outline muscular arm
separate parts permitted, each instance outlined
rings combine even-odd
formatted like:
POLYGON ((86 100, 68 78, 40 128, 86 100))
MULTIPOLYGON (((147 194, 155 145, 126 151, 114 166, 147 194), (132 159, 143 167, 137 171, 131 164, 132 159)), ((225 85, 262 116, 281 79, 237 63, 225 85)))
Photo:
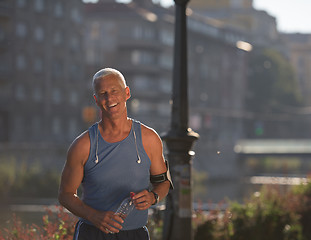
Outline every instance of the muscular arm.
MULTIPOLYGON (((144 148, 147 154, 151 161, 150 174, 155 175, 161 174, 167 171, 167 169, 164 158, 163 153, 163 145, 161 140, 158 134, 154 130, 142 125, 142 139, 144 148)), ((168 193, 170 185, 170 181, 166 181, 158 184, 153 184, 153 191, 159 195, 160 200, 166 197, 168 193)), ((145 198, 145 201, 150 204, 146 206, 142 205, 135 206, 139 209, 143 210, 149 207, 155 201, 153 193, 145 191, 138 194, 134 198, 145 198)))
POLYGON ((81 183, 83 178, 83 168, 86 161, 88 157, 90 146, 90 142, 88 139, 88 133, 84 133, 75 140, 69 148, 67 154, 67 159, 62 173, 60 186, 59 191, 59 202, 70 211, 78 217, 82 217, 88 219, 90 214, 93 211, 87 206, 78 198, 77 194, 77 190, 81 183))
MULTIPOLYGON (((111 218, 116 218, 113 216, 113 212, 101 212, 94 209, 83 203, 77 195, 77 190, 81 183, 83 178, 84 166, 88 158, 90 149, 90 143, 89 136, 88 132, 85 132, 74 141, 70 147, 67 154, 67 160, 64 167, 62 174, 61 179, 58 198, 61 205, 62 205, 75 215, 81 217, 90 221, 97 227, 103 231, 107 228, 112 231, 117 232, 119 231, 115 228, 111 228, 111 225, 121 230, 122 226, 111 220, 111 218)), ((119 217, 116 221, 123 222, 119 217)))

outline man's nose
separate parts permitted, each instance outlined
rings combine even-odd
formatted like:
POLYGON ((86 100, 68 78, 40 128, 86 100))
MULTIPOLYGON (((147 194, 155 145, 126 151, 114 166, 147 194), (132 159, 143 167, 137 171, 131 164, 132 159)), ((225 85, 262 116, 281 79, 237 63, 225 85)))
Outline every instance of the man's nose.
POLYGON ((105 100, 108 101, 111 99, 112 99, 113 95, 114 94, 108 93, 106 93, 105 96, 105 100))

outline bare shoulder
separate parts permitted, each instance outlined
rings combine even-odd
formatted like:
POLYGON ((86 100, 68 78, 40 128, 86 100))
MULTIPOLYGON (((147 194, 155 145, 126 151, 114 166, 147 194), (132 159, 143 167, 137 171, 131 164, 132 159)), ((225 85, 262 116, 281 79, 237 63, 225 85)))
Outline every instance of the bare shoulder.
POLYGON ((70 146, 68 150, 67 157, 67 161, 79 161, 84 165, 88 158, 90 150, 90 143, 89 132, 87 131, 85 131, 74 140, 70 146))
POLYGON ((154 129, 143 124, 141 124, 141 128, 142 134, 143 139, 149 142, 150 141, 154 143, 156 142, 161 143, 162 143, 161 139, 157 132, 154 129))
POLYGON ((155 130, 145 125, 142 125, 141 130, 142 128, 142 139, 144 148, 151 161, 150 174, 155 175, 162 173, 166 171, 166 167, 163 154, 163 145, 162 141, 160 137, 155 130))
POLYGON ((158 158, 162 156, 163 148, 163 144, 161 139, 157 132, 153 129, 143 124, 141 125, 142 135, 142 140, 144 148, 147 154, 151 160, 155 158, 158 158))

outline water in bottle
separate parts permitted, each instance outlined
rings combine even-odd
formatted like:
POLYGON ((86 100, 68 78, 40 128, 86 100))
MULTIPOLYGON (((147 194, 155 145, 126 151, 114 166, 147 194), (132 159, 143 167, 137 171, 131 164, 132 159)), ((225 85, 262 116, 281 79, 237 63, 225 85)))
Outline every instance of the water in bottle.
POLYGON ((117 215, 121 217, 124 220, 133 209, 134 208, 134 204, 133 199, 132 199, 135 194, 136 193, 131 192, 129 197, 123 200, 118 209, 116 210, 115 215, 117 215))

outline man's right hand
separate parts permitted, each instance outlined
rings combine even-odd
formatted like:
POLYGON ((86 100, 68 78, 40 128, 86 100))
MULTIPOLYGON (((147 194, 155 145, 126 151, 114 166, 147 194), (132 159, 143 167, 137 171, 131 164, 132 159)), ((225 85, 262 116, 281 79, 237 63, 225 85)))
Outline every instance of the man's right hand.
POLYGON ((106 233, 117 233, 122 229, 122 225, 121 225, 124 221, 122 218, 114 214, 114 212, 110 211, 103 212, 99 211, 95 211, 97 212, 89 218, 90 220, 97 228, 106 233))

